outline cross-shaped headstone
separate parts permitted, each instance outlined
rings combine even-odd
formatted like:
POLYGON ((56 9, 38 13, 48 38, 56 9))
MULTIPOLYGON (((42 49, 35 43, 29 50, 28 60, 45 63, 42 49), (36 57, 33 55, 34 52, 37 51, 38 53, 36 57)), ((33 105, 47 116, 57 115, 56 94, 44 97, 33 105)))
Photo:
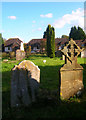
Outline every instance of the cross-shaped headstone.
POLYGON ((65 56, 66 54, 67 59, 68 57, 71 62, 74 60, 74 58, 78 56, 82 50, 81 50, 79 46, 78 47, 76 43, 75 42, 75 40, 74 42, 72 38, 66 46, 65 46, 63 50, 61 50, 64 54, 65 56))
POLYGON ((62 49, 64 50, 60 50, 64 53, 65 57, 65 65, 64 63, 63 67, 61 67, 60 71, 61 77, 60 75, 61 80, 60 91, 60 95, 62 98, 63 99, 68 99, 72 96, 76 95, 77 93, 78 92, 82 90, 84 86, 83 85, 83 67, 77 63, 77 58, 81 51, 82 51, 79 46, 75 43, 75 40, 74 42, 72 38, 67 45, 62 49))

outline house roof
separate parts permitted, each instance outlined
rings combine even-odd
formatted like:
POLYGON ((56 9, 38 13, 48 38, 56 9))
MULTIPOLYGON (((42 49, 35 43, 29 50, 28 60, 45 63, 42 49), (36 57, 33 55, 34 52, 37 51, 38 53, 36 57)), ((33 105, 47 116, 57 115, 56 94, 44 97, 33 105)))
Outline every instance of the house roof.
POLYGON ((21 44, 22 41, 18 38, 12 38, 8 39, 5 43, 5 47, 10 46, 14 47, 13 46, 15 47, 17 44, 17 46, 21 44))
POLYGON ((86 38, 83 42, 82 40, 82 44, 84 44, 85 46, 86 42, 86 38))
MULTIPOLYGON (((55 44, 56 46, 60 46, 65 44, 68 43, 69 39, 65 38, 55 38, 55 44)), ((45 41, 47 40, 45 39, 33 39, 32 40, 27 43, 27 44, 31 45, 37 43, 41 43, 42 40, 45 41)), ((86 39, 84 40, 74 40, 79 47, 82 47, 82 44, 86 45, 86 39)))
POLYGON ((45 41, 47 40, 45 39, 41 38, 43 39, 33 39, 26 44, 31 45, 35 43, 41 43, 42 40, 45 41))

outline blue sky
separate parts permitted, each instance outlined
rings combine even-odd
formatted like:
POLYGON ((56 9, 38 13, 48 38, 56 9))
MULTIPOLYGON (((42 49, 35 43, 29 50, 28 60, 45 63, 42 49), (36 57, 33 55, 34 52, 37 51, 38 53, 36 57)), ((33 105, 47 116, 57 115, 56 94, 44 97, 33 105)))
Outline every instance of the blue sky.
POLYGON ((36 38, 42 38, 43 36, 43 34, 46 29, 49 23, 50 24, 55 27, 55 38, 60 37, 64 34, 68 35, 72 26, 76 25, 77 27, 78 25, 83 28, 84 28, 84 2, 3 2, 2 5, 2 28, 0 28, 0 32, 2 32, 2 34, 3 38, 7 38, 6 39, 14 37, 19 37, 22 41, 27 43, 28 42, 32 39, 36 38))

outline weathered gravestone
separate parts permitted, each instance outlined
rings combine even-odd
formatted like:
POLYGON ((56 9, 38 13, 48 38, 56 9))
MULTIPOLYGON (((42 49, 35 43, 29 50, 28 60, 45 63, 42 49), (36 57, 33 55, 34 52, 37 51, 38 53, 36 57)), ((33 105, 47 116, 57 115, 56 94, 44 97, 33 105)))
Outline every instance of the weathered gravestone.
POLYGON ((40 80, 40 69, 32 62, 28 60, 26 60, 22 61, 18 66, 17 64, 12 70, 11 86, 11 107, 22 106, 20 105, 28 106, 28 105, 36 100, 36 97, 38 93, 38 91, 40 80))
POLYGON ((77 44, 71 39, 67 45, 65 46, 63 50, 60 50, 63 52, 65 56, 66 57, 64 66, 60 69, 61 79, 60 91, 60 95, 62 99, 69 99, 69 98, 74 96, 76 94, 83 89, 83 67, 77 63, 77 56, 80 54, 81 50, 77 44))
POLYGON ((81 53, 81 58, 86 58, 86 45, 85 47, 84 45, 83 50, 81 53))
POLYGON ((65 60, 65 55, 62 55, 62 60, 65 60))
POLYGON ((16 60, 21 60, 25 58, 25 51, 19 49, 17 50, 16 51, 16 60))

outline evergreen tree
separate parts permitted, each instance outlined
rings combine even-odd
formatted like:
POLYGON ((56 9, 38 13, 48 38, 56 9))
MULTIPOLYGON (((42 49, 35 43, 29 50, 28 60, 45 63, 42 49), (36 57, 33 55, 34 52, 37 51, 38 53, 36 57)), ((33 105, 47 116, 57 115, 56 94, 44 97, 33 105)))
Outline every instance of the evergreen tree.
POLYGON ((82 38, 82 40, 86 38, 86 37, 85 33, 81 27, 76 28, 76 26, 75 26, 71 28, 69 35, 69 39, 72 38, 75 40, 81 40, 82 38))
POLYGON ((78 38, 81 39, 85 39, 86 37, 85 33, 82 28, 78 27, 78 38))
POLYGON ((52 25, 48 25, 46 32, 47 34, 47 56, 52 58, 55 57, 55 32, 53 27, 50 26, 52 25))
POLYGON ((48 25, 46 32, 47 32, 47 56, 50 57, 51 52, 50 54, 51 50, 51 46, 50 42, 51 38, 51 31, 50 33, 51 29, 51 25, 48 25))
POLYGON ((51 29, 51 42, 50 40, 51 44, 51 51, 50 56, 51 58, 55 57, 55 34, 53 26, 51 29))
POLYGON ((47 38, 47 32, 45 30, 43 37, 43 38, 47 38))

